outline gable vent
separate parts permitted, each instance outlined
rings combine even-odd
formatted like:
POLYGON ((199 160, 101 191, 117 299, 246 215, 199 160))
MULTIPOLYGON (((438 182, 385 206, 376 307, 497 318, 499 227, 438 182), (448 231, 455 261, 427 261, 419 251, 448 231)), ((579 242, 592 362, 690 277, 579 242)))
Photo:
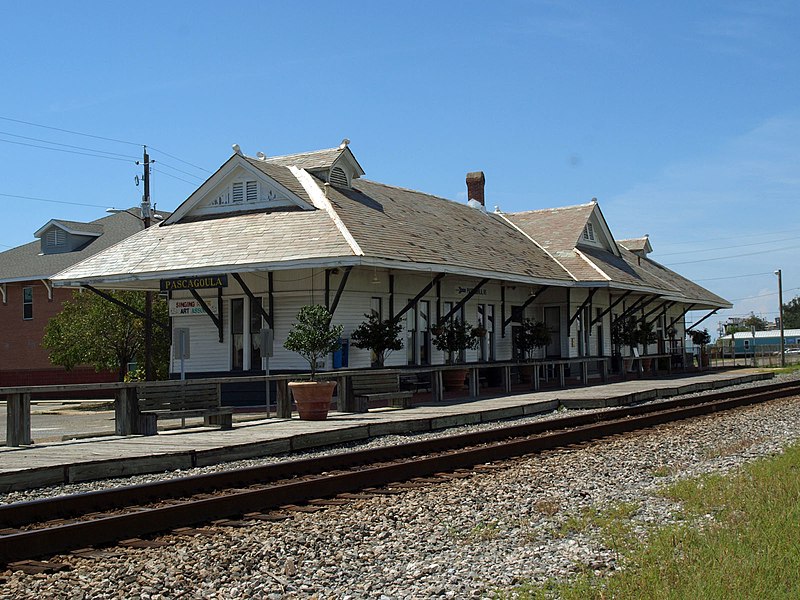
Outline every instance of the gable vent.
POLYGON ((258 188, 257 181, 246 181, 246 202, 253 202, 257 201, 258 197, 258 188))
POLYGON ((244 182, 237 182, 232 184, 232 202, 242 202, 244 199, 244 182))
POLYGON ((330 172, 329 178, 329 182, 333 185, 341 187, 349 187, 348 179, 343 169, 339 167, 334 167, 330 172))
POLYGON ((584 229, 583 235, 584 239, 591 241, 595 241, 595 237, 592 223, 587 223, 584 229))
POLYGON ((60 247, 64 245, 66 240, 66 235, 64 231, 57 228, 53 228, 47 232, 46 239, 46 245, 50 247, 60 247))

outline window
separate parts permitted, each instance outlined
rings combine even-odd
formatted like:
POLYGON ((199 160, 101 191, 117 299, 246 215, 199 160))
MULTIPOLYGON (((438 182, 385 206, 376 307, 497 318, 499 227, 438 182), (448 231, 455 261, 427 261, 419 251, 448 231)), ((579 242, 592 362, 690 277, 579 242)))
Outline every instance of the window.
POLYGON ((430 331, 430 302, 427 300, 421 300, 416 307, 417 315, 417 328, 418 326, 417 337, 419 364, 424 365, 430 364, 430 346, 431 342, 430 331))
POLYGON ((583 236, 585 240, 591 241, 595 241, 595 237, 592 223, 587 223, 584 229, 583 236))
POLYGON ((381 321, 383 317, 382 312, 382 297, 372 297, 371 299, 370 310, 371 314, 376 315, 381 321))
POLYGON ((260 332, 263 326, 261 310, 262 302, 262 298, 254 298, 250 300, 250 330, 251 346, 250 369, 261 369, 262 365, 261 341, 260 332))
POLYGON ((33 287, 23 287, 23 320, 33 320, 33 287))
POLYGON ((259 189, 257 180, 251 180, 249 181, 242 181, 234 182, 229 189, 226 188, 217 198, 210 203, 210 206, 222 206, 232 204, 237 204, 246 202, 251 203, 257 202, 259 198, 259 189))
POLYGON ((244 342, 243 338, 244 328, 244 300, 240 298, 230 300, 231 344, 231 370, 236 371, 240 371, 244 369, 244 342))
POLYGON ((406 312, 406 342, 407 364, 412 365, 416 364, 416 307, 406 312))

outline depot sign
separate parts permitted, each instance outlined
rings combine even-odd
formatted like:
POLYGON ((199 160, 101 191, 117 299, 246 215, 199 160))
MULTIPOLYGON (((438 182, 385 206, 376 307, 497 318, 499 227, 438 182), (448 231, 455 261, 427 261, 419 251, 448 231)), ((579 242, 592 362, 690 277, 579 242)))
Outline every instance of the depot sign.
POLYGON ((227 275, 210 275, 208 276, 200 276, 165 279, 160 280, 160 291, 188 290, 195 289, 222 288, 228 285, 227 275))

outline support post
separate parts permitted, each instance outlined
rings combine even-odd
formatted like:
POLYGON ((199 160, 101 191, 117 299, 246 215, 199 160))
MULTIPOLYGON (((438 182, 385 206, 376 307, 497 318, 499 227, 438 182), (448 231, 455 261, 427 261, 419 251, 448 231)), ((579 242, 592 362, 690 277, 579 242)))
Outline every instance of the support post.
POLYGON ((280 379, 276 381, 277 395, 276 414, 277 418, 283 418, 290 419, 292 415, 292 405, 290 391, 288 385, 288 380, 280 379))
POLYGON ((121 436, 126 436, 138 433, 138 423, 139 415, 137 390, 135 386, 121 388, 116 391, 115 398, 115 434, 121 436))
POLYGON ((469 369, 468 373, 469 391, 470 398, 477 398, 479 395, 479 369, 476 367, 469 369))
POLYGON ((6 445, 10 447, 17 447, 25 445, 30 445, 32 443, 31 434, 30 393, 15 393, 5 395, 7 406, 7 412, 6 445))

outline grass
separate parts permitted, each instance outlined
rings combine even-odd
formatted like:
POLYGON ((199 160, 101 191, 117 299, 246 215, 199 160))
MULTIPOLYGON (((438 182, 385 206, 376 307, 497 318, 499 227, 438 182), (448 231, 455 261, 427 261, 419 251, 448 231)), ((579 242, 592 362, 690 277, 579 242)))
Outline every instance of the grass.
MULTIPOLYGON (((566 600, 647 599, 759 600, 800 598, 800 444, 796 444, 780 456, 756 462, 729 476, 712 475, 676 483, 663 491, 666 496, 682 503, 684 520, 680 523, 653 531, 645 543, 632 543, 626 547, 622 563, 624 568, 603 580, 585 572, 568 583, 551 581, 544 585, 524 584, 500 597, 523 599, 562 598, 566 600)), ((605 534, 622 526, 629 517, 624 510, 615 515, 609 514, 594 520, 605 534)))

